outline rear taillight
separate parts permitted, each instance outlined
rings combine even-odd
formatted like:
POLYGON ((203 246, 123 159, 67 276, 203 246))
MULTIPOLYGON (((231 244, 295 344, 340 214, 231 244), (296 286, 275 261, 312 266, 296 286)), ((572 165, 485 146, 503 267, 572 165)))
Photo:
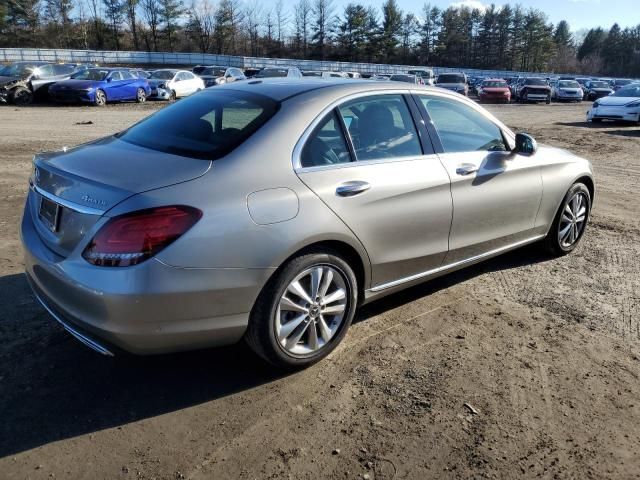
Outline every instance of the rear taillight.
POLYGON ((138 211, 112 218, 101 228, 83 252, 83 257, 90 263, 101 266, 114 267, 119 267, 136 265, 153 256, 172 243, 192 227, 202 217, 202 212, 195 208, 184 206, 169 206, 138 211))

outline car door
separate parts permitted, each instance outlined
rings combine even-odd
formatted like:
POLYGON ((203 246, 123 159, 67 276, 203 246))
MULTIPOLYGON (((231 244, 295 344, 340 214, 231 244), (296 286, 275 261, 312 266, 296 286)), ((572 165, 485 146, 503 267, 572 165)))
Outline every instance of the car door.
POLYGON ((175 89, 178 97, 190 95, 192 93, 191 88, 187 79, 184 72, 177 72, 175 79, 175 89))
POLYGON ((138 79, 133 73, 129 71, 123 70, 121 73, 123 79, 122 82, 122 100, 131 100, 136 99, 137 93, 137 89, 139 84, 138 79))
POLYGON ((517 155, 511 151, 508 138, 499 125, 476 106, 445 96, 434 94, 416 94, 418 103, 436 139, 436 150, 451 179, 451 192, 453 203, 453 216, 449 241, 449 252, 445 260, 446 265, 525 241, 536 235, 534 231, 535 221, 542 197, 542 181, 540 169, 534 156, 517 155))
POLYGON ((109 76, 107 80, 106 93, 108 100, 121 100, 123 97, 123 79, 122 75, 120 71, 112 71, 109 76))
POLYGON ((412 99, 402 93, 376 93, 349 99, 325 113, 312 127, 311 133, 299 143, 295 153, 296 170, 301 180, 325 202, 357 236, 368 252, 372 267, 372 289, 382 289, 440 267, 448 249, 448 238, 452 212, 449 177, 434 151, 423 125, 415 125, 413 113, 418 114, 415 104, 406 103, 412 99))

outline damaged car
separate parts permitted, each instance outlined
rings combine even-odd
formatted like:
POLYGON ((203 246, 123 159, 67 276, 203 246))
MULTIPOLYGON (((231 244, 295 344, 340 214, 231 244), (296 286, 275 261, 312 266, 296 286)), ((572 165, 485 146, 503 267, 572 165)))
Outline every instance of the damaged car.
POLYGON ((69 79, 71 75, 87 67, 76 64, 54 64, 46 62, 15 62, 0 69, 0 102, 13 104, 21 106, 31 104, 35 99, 42 100, 47 98, 49 86, 58 81, 69 79))

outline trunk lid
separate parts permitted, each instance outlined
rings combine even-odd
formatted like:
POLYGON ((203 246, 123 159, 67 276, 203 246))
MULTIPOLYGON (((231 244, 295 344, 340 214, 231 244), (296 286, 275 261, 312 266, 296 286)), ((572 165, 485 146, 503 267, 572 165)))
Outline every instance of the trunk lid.
POLYGON ((143 148, 112 137, 103 139, 64 151, 37 155, 34 159, 34 172, 30 182, 29 207, 36 227, 43 241, 56 253, 65 257, 72 251, 96 222, 115 205, 135 194, 188 181, 201 176, 210 169, 211 161, 183 157, 143 148))

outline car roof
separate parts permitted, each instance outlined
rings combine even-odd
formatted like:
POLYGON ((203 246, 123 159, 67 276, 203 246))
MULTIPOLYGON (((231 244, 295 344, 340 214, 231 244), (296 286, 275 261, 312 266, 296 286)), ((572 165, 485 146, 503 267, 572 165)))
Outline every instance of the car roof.
POLYGON ((325 94, 332 97, 337 96, 368 92, 375 90, 417 90, 442 92, 443 89, 406 83, 402 84, 392 81, 384 81, 374 82, 364 79, 327 78, 311 77, 306 77, 302 79, 270 78, 236 82, 216 87, 216 91, 223 89, 248 92, 263 95, 278 101, 283 101, 289 98, 314 91, 320 94, 325 94))

